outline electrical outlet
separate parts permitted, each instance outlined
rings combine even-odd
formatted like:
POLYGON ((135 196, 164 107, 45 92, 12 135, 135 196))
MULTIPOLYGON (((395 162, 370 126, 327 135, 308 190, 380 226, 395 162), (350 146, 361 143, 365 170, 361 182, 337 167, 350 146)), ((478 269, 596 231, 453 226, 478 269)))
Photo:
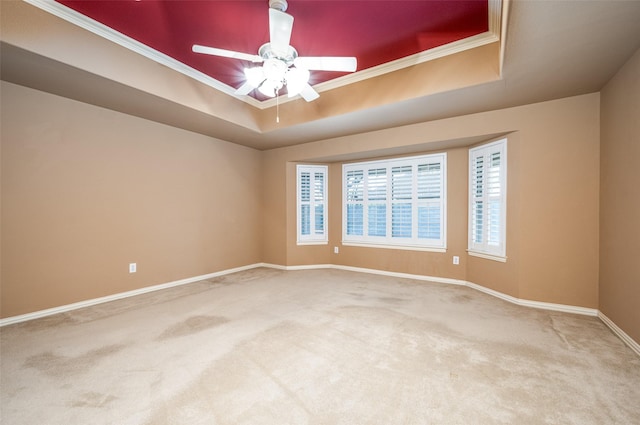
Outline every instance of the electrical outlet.
POLYGON ((136 273, 137 269, 137 264, 135 263, 130 263, 129 266, 129 273, 136 273))
POLYGON ((339 252, 339 247, 335 246, 334 249, 334 254, 338 254, 339 252))
POLYGON ((459 265, 459 256, 453 256, 453 264, 455 265, 459 265))

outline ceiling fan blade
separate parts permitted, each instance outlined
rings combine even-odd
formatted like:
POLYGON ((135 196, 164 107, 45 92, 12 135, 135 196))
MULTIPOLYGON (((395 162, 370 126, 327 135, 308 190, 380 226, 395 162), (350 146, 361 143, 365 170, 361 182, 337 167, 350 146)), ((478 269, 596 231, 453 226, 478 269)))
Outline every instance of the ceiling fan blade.
POLYGON ((198 45, 193 45, 192 52, 218 56, 245 60, 253 62, 263 62, 264 60, 261 56, 232 51, 228 50, 210 47, 198 45))
POLYGON ((295 66, 310 70, 333 71, 354 72, 357 68, 357 59, 354 57, 297 57, 294 61, 295 66))
POLYGON ((292 31, 294 18, 288 14, 272 8, 269 8, 270 41, 271 49, 277 54, 284 56, 287 54, 289 48, 289 44, 292 31))
POLYGON ((308 102, 310 102, 319 98, 319 94, 308 84, 307 83, 300 93, 301 96, 308 102))
POLYGON ((242 85, 235 91, 235 94, 240 96, 247 95, 254 89, 254 87, 251 83, 247 81, 242 85))

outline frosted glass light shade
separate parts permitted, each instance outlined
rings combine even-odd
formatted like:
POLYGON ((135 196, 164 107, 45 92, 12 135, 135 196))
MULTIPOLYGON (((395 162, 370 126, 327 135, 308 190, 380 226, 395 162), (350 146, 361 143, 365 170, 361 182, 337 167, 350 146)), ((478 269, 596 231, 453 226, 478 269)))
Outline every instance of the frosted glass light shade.
POLYGON ((310 76, 310 72, 305 69, 292 67, 288 69, 285 77, 286 79, 288 97, 292 97, 300 93, 308 83, 310 76))
POLYGON ((278 81, 267 79, 262 84, 258 89, 260 92, 266 96, 271 97, 275 97, 276 95, 276 91, 280 89, 283 85, 278 81))
POLYGON ((254 67, 252 68, 245 68, 244 71, 247 81, 253 88, 258 88, 265 78, 264 73, 262 67, 254 67))

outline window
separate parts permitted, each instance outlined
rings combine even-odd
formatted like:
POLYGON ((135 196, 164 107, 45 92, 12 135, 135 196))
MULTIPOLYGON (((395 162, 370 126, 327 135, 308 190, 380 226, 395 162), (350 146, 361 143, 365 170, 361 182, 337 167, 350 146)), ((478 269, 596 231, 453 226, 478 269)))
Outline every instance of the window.
POLYGON ((343 243, 373 246, 390 246, 411 249, 430 249, 444 252, 446 245, 445 233, 446 203, 446 153, 423 156, 343 165, 343 243))
POLYGON ((327 233, 327 222, 326 218, 327 210, 327 178, 328 170, 327 166, 305 165, 297 165, 297 244, 325 244, 328 242, 327 233))
POLYGON ((496 142, 470 149, 469 154, 470 169, 469 174, 469 243, 468 248, 470 254, 485 257, 502 261, 506 261, 506 182, 507 152, 506 139, 496 142))

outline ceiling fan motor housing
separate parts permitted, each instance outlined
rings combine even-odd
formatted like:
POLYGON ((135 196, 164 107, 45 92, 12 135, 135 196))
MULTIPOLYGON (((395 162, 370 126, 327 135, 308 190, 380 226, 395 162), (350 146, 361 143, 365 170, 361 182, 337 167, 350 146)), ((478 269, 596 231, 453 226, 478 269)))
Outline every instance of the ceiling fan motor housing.
POLYGON ((296 49, 289 45, 286 53, 282 52, 275 52, 272 48, 271 43, 264 43, 260 48, 258 52, 259 56, 266 60, 269 59, 277 59, 285 62, 288 66, 292 66, 293 62, 298 56, 296 49))

